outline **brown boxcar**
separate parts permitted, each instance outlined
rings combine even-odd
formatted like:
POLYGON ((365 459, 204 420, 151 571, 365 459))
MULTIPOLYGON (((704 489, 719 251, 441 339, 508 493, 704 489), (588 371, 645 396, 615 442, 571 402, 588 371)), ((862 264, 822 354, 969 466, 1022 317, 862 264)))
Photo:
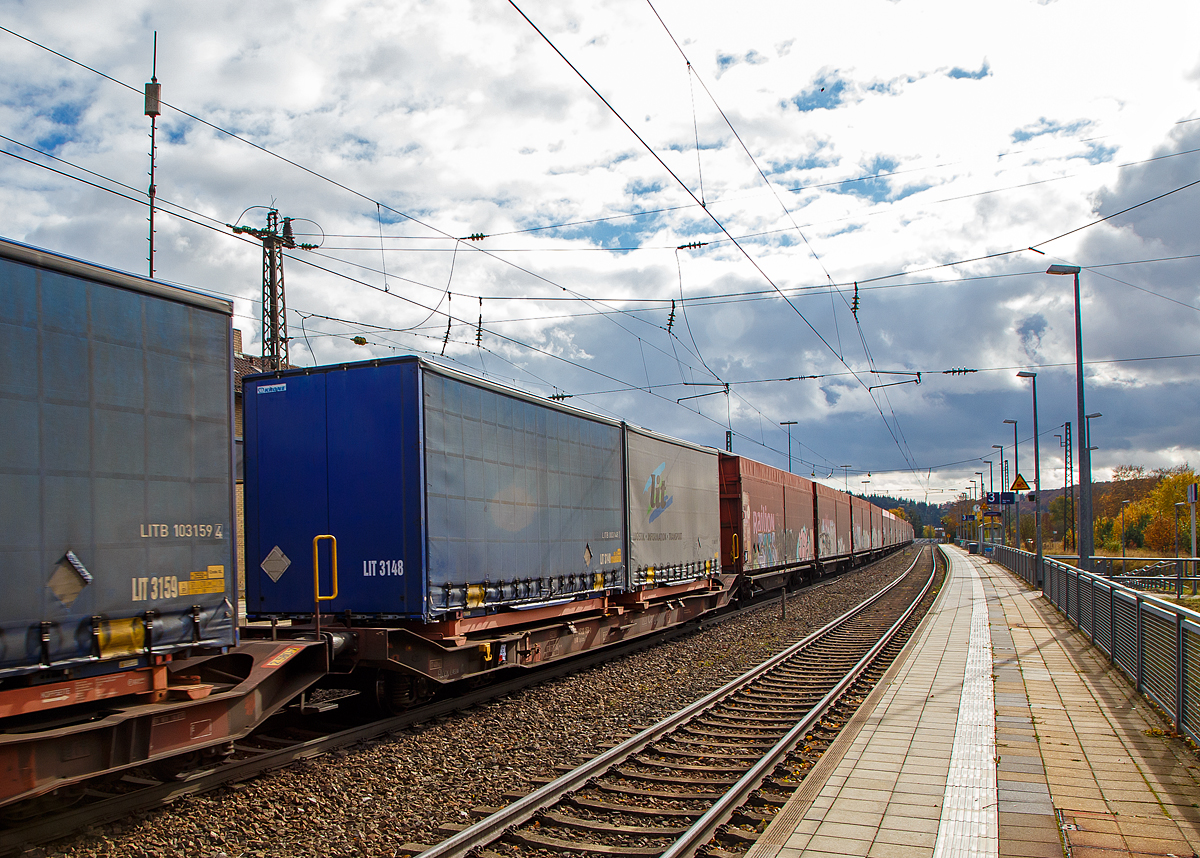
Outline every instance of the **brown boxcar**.
POLYGON ((871 537, 871 512, 873 505, 868 501, 862 498, 850 496, 852 524, 852 550, 856 555, 870 552, 872 548, 871 537))
POLYGON ((816 498, 816 525, 818 533, 817 558, 822 561, 851 556, 851 528, 849 499, 847 495, 837 490, 819 483, 814 483, 816 498))
POLYGON ((814 560, 813 510, 813 484, 808 480, 747 458, 722 454, 720 460, 722 541, 721 546, 722 566, 727 571, 752 573, 800 565, 814 560))

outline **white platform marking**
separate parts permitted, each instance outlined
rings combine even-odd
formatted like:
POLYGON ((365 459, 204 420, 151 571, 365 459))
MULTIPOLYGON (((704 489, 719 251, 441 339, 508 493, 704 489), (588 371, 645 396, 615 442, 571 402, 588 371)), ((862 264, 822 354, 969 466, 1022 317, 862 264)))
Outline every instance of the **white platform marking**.
POLYGON ((961 700, 934 855, 938 858, 956 856, 998 856, 998 806, 995 755, 995 721, 992 649, 986 600, 977 568, 970 560, 955 558, 959 569, 965 566, 970 576, 972 606, 970 634, 961 700))

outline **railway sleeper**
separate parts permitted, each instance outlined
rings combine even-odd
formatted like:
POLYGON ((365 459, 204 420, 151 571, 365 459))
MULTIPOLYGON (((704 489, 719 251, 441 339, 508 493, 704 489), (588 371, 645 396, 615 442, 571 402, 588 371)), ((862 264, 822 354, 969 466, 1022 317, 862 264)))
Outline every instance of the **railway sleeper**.
POLYGON ((818 700, 808 700, 802 699, 796 704, 784 704, 777 698, 773 701, 756 702, 740 700, 727 702, 722 708, 722 714, 740 717, 744 715, 755 717, 764 713, 776 714, 777 716, 790 715, 794 717, 806 714, 818 700))
POLYGON ((723 729, 707 728, 702 729, 697 726, 698 722, 693 722, 679 728, 678 733, 686 735, 694 735, 704 737, 725 738, 752 741, 775 742, 787 730, 764 730, 756 728, 742 729, 732 729, 725 725, 723 729))
POLYGON ((639 780, 656 783, 681 784, 696 786, 729 787, 733 786, 739 778, 724 778, 720 777, 708 778, 682 777, 680 773, 673 776, 637 771, 622 767, 616 770, 617 775, 630 780, 639 780))
POLYGON ((752 831, 746 831, 739 827, 731 824, 722 829, 717 836, 718 840, 732 841, 740 846, 750 845, 754 843, 758 840, 760 832, 756 830, 752 831))
POLYGON ((651 847, 634 847, 572 842, 524 830, 518 830, 506 834, 504 840, 507 842, 536 849, 554 850, 560 853, 609 856, 631 856, 631 858, 657 858, 667 846, 651 847))
POLYGON ((689 800, 711 802, 720 797, 721 793, 717 791, 709 792, 672 792, 633 787, 617 784, 613 784, 600 780, 588 785, 589 790, 641 798, 645 797, 684 801, 689 800))
POLYGON ((661 756, 695 760, 742 761, 755 762, 762 758, 763 754, 735 754, 697 750, 664 747, 658 744, 651 746, 646 750, 661 756))
POLYGON ((789 719, 770 718, 736 714, 712 713, 701 718, 697 719, 694 723, 715 728, 736 728, 740 727, 751 729, 788 731, 796 723, 796 719, 789 719))
POLYGON ((639 826, 615 824, 605 819, 593 819, 573 816, 553 811, 545 811, 536 818, 541 822, 551 822, 554 826, 572 830, 603 834, 613 834, 636 837, 656 837, 673 838, 685 832, 689 826, 684 825, 652 826, 639 826))
POLYGON ((746 766, 729 766, 725 767, 717 766, 689 765, 667 761, 653 760, 639 754, 633 758, 634 762, 648 767, 674 771, 681 771, 690 772, 694 771, 709 772, 716 774, 739 774, 745 771, 746 766))
POLYGON ((756 741, 730 742, 717 741, 702 733, 697 739, 690 736, 676 735, 671 737, 671 741, 683 745, 692 745, 716 748, 728 748, 745 749, 749 747, 760 747, 766 749, 773 746, 781 735, 759 737, 756 741))
POLYGON ((575 795, 562 800, 564 804, 580 808, 605 812, 625 813, 634 816, 667 817, 676 817, 688 819, 696 819, 702 815, 704 811, 679 808, 670 808, 630 805, 582 797, 575 795))

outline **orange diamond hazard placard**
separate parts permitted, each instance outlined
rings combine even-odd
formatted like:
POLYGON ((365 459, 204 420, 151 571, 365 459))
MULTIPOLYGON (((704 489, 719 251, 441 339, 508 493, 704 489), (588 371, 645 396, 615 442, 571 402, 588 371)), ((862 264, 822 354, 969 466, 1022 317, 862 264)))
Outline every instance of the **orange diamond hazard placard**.
POLYGON ((1016 492, 1023 491, 1029 491, 1030 487, 1023 477, 1019 472, 1016 478, 1012 485, 1010 491, 1016 492))

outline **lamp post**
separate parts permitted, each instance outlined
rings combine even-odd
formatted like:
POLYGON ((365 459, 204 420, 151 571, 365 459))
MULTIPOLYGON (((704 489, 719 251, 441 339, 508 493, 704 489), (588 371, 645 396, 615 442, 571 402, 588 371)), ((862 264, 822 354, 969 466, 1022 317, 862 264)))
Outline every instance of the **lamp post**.
MULTIPOLYGON (((1076 539, 1079 556, 1079 567, 1090 571, 1093 546, 1091 479, 1091 465, 1089 444, 1085 438, 1081 438, 1079 444, 1080 488, 1079 521, 1076 539)), ((1085 405, 1079 282, 1080 266, 1054 264, 1048 267, 1046 274, 1057 275, 1074 275, 1074 309, 1076 344, 1077 410, 1079 424, 1085 424, 1085 405)))
MULTIPOLYGON (((1065 456, 1064 457, 1064 491, 1062 499, 1063 501, 1063 541, 1062 550, 1065 555, 1067 548, 1066 544, 1067 540, 1067 493, 1069 488, 1068 479, 1068 475, 1066 467, 1065 456)), ((1064 447, 1064 440, 1062 435, 1056 433, 1054 437, 1059 440, 1060 448, 1064 447)))
POLYGON ((1125 517, 1125 508, 1132 500, 1123 500, 1121 503, 1121 532, 1122 554, 1122 575, 1127 574, 1126 561, 1126 540, 1125 517))
MULTIPOLYGON (((1007 545, 1007 530, 1005 524, 1007 517, 1003 504, 1001 508, 1002 516, 1002 544, 1007 545)), ((1003 445, 994 445, 991 447, 1000 451, 1000 455, 1002 475, 1002 479, 1001 494, 1006 490, 1003 484, 1004 478, 1004 466, 1003 445)))
MULTIPOLYGON (((1014 434, 1013 457, 1014 483, 1016 476, 1020 476, 1019 463, 1018 424, 1016 420, 1007 419, 1002 422, 1008 424, 1012 424, 1014 434)), ((1022 545, 1021 532, 1021 525, 1019 493, 1015 493, 1015 507, 1014 512, 1016 523, 1014 545, 1017 549, 1021 549, 1022 545)))
MULTIPOLYGON (((981 511, 979 514, 979 519, 977 531, 977 535, 979 543, 979 548, 981 555, 983 552, 983 534, 984 516, 981 511)), ((983 505, 984 485, 982 472, 974 472, 979 478, 979 489, 978 498, 981 508, 983 505)))
MULTIPOLYGON (((989 473, 988 492, 994 494, 995 490, 994 481, 994 472, 992 460, 985 460, 989 467, 989 473)), ((990 515, 985 516, 985 523, 988 535, 989 541, 994 541, 994 521, 990 515)))
POLYGON ((1035 456, 1035 536, 1037 583, 1044 587, 1041 515, 1040 462, 1038 430, 1038 420, 1036 390, 1036 373, 1023 371, 1017 373, 1017 377, 1031 379, 1032 385, 1034 432, 1035 456))
POLYGON ((1179 507, 1188 505, 1186 501, 1184 502, 1177 502, 1174 504, 1175 520, 1175 556, 1177 560, 1179 556, 1179 507))
MULTIPOLYGON (((1099 412, 1084 415, 1084 422, 1081 443, 1086 450, 1088 455, 1087 480, 1089 495, 1088 521, 1091 522, 1090 489, 1091 482, 1090 459, 1090 453, 1099 447, 1091 444, 1090 435, 1090 420, 1104 416, 1099 412)), ((1085 471, 1081 460, 1080 467, 1080 501, 1078 515, 1078 527, 1076 539, 1077 552, 1080 557, 1080 568, 1090 568, 1090 556, 1088 561, 1089 565, 1085 567, 1083 561, 1083 547, 1079 541, 1079 534, 1083 532, 1083 488, 1085 471)), ((1093 552, 1094 532, 1090 526, 1087 531, 1088 537, 1088 551, 1093 552)))
POLYGON ((780 423, 781 426, 787 427, 788 441, 788 472, 792 473, 792 458, 791 435, 791 427, 797 425, 797 421, 785 421, 780 423))

